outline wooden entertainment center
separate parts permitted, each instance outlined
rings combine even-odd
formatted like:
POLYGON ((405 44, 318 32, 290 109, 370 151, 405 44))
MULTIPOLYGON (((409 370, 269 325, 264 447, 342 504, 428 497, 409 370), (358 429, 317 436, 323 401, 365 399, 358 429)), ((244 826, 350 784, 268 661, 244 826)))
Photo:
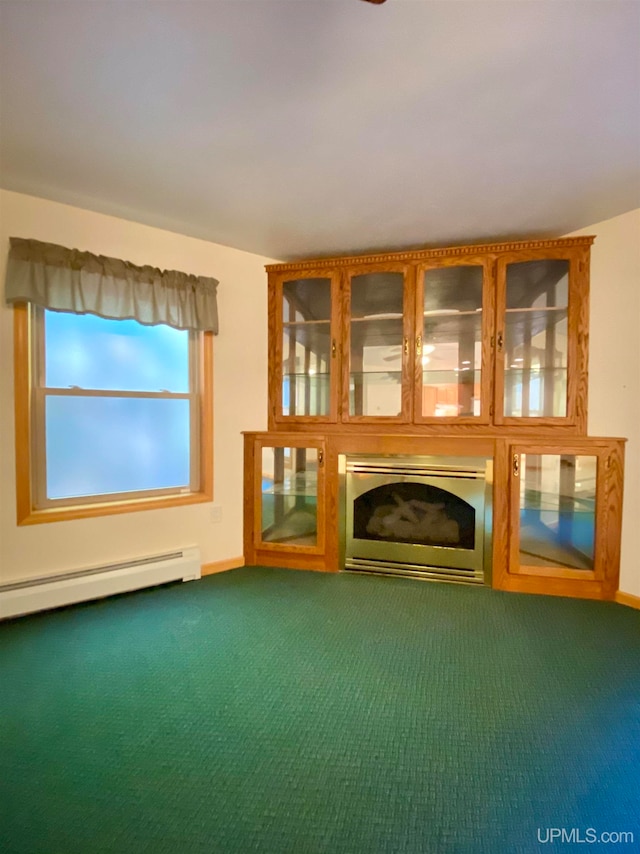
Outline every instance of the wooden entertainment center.
MULTIPOLYGON (((249 564, 275 565, 335 572, 345 569, 345 525, 353 514, 345 505, 345 473, 354 454, 383 469, 386 459, 397 461, 402 472, 390 487, 377 486, 383 505, 364 502, 370 515, 359 527, 365 554, 381 545, 381 559, 360 561, 365 569, 437 577, 459 529, 462 549, 463 531, 484 518, 486 570, 473 578, 502 590, 612 599, 618 587, 623 479, 624 439, 587 436, 589 270, 590 237, 535 240, 302 261, 268 266, 269 306, 268 431, 245 433, 245 561, 249 564), (466 461, 486 462, 487 504, 468 509, 469 522, 450 506, 440 485, 456 476, 474 478, 466 461), (415 545, 405 571, 397 557, 386 558, 385 543, 395 538, 401 555, 410 541, 415 545), (435 475, 429 482, 416 472, 423 461, 435 475), (436 519, 447 536, 438 542, 436 519)), ((454 563, 446 580, 465 579, 454 563)), ((453 496, 451 506, 465 503, 453 496)))

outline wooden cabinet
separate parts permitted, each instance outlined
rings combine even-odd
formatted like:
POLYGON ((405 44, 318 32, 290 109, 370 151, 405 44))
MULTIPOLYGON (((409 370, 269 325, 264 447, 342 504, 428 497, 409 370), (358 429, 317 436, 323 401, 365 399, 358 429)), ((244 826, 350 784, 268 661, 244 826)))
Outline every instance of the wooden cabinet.
POLYGON ((497 584, 504 589, 526 592, 539 592, 611 599, 617 587, 621 526, 624 440, 584 438, 566 442, 531 440, 520 442, 504 442, 496 468, 496 478, 509 486, 497 499, 496 513, 494 565, 498 567, 497 584))
POLYGON ((588 262, 591 237, 397 253, 269 266, 269 325, 270 429, 308 429, 315 424, 402 429, 408 424, 430 433, 473 428, 495 431, 507 427, 523 430, 586 432, 588 301, 588 262))
POLYGON ((496 278, 495 421, 499 426, 535 429, 540 425, 571 427, 586 434, 588 346, 588 246, 559 246, 555 248, 533 249, 505 254, 497 259, 496 278))
POLYGON ((412 315, 413 285, 412 271, 406 264, 387 262, 348 268, 343 271, 342 324, 342 388, 339 411, 342 423, 356 425, 373 421, 378 424, 407 424, 411 419, 411 406, 413 363, 410 343, 413 339, 412 315))
POLYGON ((300 565, 301 558, 309 568, 324 568, 326 526, 325 465, 325 441, 321 438, 302 436, 281 436, 246 434, 245 439, 245 558, 249 558, 248 562, 269 565, 300 565))
POLYGON ((495 340, 495 267, 493 255, 471 253, 439 258, 418 264, 417 270, 415 304, 415 326, 416 356, 413 419, 418 424, 438 425, 443 429, 463 425, 491 425, 493 412, 493 355, 495 340))
MULTIPOLYGON (((304 261, 269 266, 269 394, 268 433, 245 434, 245 561, 335 572, 345 567, 341 555, 347 517, 339 464, 350 454, 408 457, 435 457, 483 457, 494 478, 484 518, 492 519, 483 542, 492 558, 492 586, 513 591, 612 599, 617 586, 620 546, 624 439, 587 438, 589 259, 592 237, 536 240, 304 261)), ((441 505, 416 498, 421 514, 441 505)))
POLYGON ((339 367, 338 349, 341 336, 339 273, 332 269, 312 268, 283 273, 271 273, 269 277, 269 414, 271 423, 291 424, 295 423, 322 424, 336 421, 338 417, 339 367))

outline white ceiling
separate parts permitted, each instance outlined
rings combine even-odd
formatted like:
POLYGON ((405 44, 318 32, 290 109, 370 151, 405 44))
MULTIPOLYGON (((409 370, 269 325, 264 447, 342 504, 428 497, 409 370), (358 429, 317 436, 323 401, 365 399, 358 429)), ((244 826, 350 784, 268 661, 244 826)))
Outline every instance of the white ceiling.
POLYGON ((41 0, 2 0, 0 7, 0 184, 11 189, 142 222, 277 258, 566 233, 640 206, 640 1, 631 0, 390 0, 380 7, 356 0, 154 0, 143 2, 41 0))

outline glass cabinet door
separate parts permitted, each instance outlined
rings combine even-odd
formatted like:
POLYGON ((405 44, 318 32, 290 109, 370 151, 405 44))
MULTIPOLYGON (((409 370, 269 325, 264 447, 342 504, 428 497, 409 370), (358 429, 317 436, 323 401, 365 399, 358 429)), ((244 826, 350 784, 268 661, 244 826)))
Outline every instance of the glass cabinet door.
POLYGON ((279 376, 279 396, 275 408, 277 419, 292 419, 335 420, 334 377, 333 365, 336 361, 337 348, 334 327, 334 306, 338 303, 335 276, 328 275, 282 280, 276 289, 276 307, 278 328, 275 359, 279 376))
POLYGON ((610 494, 610 449, 585 441, 581 445, 548 447, 544 445, 511 445, 511 462, 509 572, 521 575, 589 581, 602 579, 608 570, 607 545, 603 527, 604 508, 615 504, 610 494))
POLYGON ((520 459, 520 512, 519 516, 520 532, 520 565, 537 566, 557 566, 572 569, 592 571, 594 566, 596 482, 597 458, 592 456, 549 454, 521 454, 520 459))
POLYGON ((323 512, 319 499, 322 493, 324 453, 322 447, 308 447, 263 445, 256 456, 256 464, 259 469, 258 476, 259 511, 256 518, 256 543, 260 548, 273 547, 280 551, 288 548, 298 551, 319 553, 323 545, 323 512))
POLYGON ((496 345, 496 423, 517 424, 527 419, 533 424, 543 420, 568 423, 575 420, 575 388, 580 381, 581 370, 577 345, 578 301, 573 295, 575 274, 573 261, 565 257, 498 262, 498 314, 496 345), (573 390, 569 381, 570 372, 574 379, 573 390))
POLYGON ((461 260, 460 264, 422 268, 418 272, 416 354, 419 361, 418 370, 419 380, 414 408, 416 421, 471 420, 475 423, 488 423, 489 419, 491 373, 489 369, 490 349, 487 344, 490 338, 492 321, 491 310, 492 304, 489 278, 485 264, 466 262, 461 260))
POLYGON ((409 398, 410 306, 404 269, 394 270, 374 270, 347 277, 347 295, 345 299, 348 315, 347 343, 345 347, 342 406, 342 420, 385 420, 407 421, 409 416, 409 398))

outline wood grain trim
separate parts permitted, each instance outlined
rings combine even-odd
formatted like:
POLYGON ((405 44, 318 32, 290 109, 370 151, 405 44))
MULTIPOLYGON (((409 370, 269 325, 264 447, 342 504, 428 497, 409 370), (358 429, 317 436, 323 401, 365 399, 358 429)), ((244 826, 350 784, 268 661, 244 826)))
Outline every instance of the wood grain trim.
POLYGON ((590 271, 590 247, 586 247, 576 253, 577 259, 573 271, 572 292, 570 297, 573 301, 570 318, 569 341, 574 343, 574 367, 569 362, 569 374, 568 404, 572 407, 577 431, 581 435, 586 435, 588 428, 588 371, 589 349, 590 271))
POLYGON ((272 567, 280 567, 308 571, 326 572, 332 570, 327 568, 324 555, 318 555, 296 554, 281 552, 276 552, 270 554, 260 549, 256 549, 255 558, 253 565, 272 567))
POLYGON ((498 439, 495 443, 493 482, 493 552, 492 583, 493 589, 506 589, 508 574, 510 541, 509 530, 511 467, 511 459, 508 441, 498 439))
POLYGON ((600 600, 604 599, 602 584, 597 581, 584 581, 560 578, 525 576, 506 574, 501 589, 510 592, 525 593, 600 600))
POLYGON ((14 305, 14 405, 17 521, 17 525, 26 524, 31 514, 31 480, 30 411, 31 390, 30 386, 31 366, 31 350, 29 338, 29 320, 27 303, 14 305))
POLYGON ((340 323, 338 327, 340 346, 340 374, 339 392, 335 395, 338 400, 338 417, 342 423, 349 423, 350 396, 349 383, 351 365, 350 342, 350 325, 349 321, 350 315, 351 287, 350 277, 346 271, 342 271, 339 292, 339 307, 340 323))
POLYGON ((255 435, 244 434, 243 499, 243 547, 245 564, 251 566, 254 562, 254 528, 256 512, 260 512, 254 483, 255 455, 255 435))
POLYGON ((624 442, 611 442, 609 447, 599 462, 604 487, 599 500, 596 537, 596 547, 602 549, 605 598, 614 598, 618 587, 621 551, 624 469, 624 442))
POLYGON ((581 581, 599 581, 600 579, 593 570, 570 569, 559 565, 539 566, 533 565, 519 564, 517 574, 521 576, 545 577, 554 578, 571 579, 581 581))
POLYGON ((329 268, 349 266, 356 264, 382 264, 390 262, 412 262, 477 254, 517 252, 529 249, 563 249, 582 246, 587 247, 593 243, 595 235, 568 238, 514 241, 446 247, 408 250, 396 252, 318 258, 266 265, 267 272, 305 271, 305 274, 310 275, 310 271, 325 271, 329 268))
POLYGON ((495 295, 494 308, 494 326, 492 338, 489 343, 492 351, 493 387, 493 402, 494 410, 492 420, 498 429, 503 432, 504 412, 504 391, 505 387, 504 368, 504 348, 498 348, 497 343, 500 334, 504 337, 506 301, 506 273, 507 265, 500 260, 495 263, 494 268, 495 295))
POLYGON ((213 476, 214 460, 213 456, 214 442, 214 430, 213 426, 214 418, 214 360, 213 333, 208 331, 202 334, 202 373, 200 387, 200 486, 199 493, 209 500, 213 500, 213 476))
POLYGON ((420 437, 499 437, 510 436, 515 440, 524 441, 530 438, 541 439, 549 439, 565 437, 572 442, 579 436, 574 425, 562 423, 509 424, 508 428, 497 425, 472 423, 471 417, 461 424, 459 419, 453 424, 451 419, 445 423, 445 418, 438 419, 438 423, 401 423, 394 419, 384 421, 380 418, 357 422, 351 418, 349 422, 333 423, 310 417, 305 423, 285 417, 282 424, 276 425, 274 432, 307 433, 317 434, 320 430, 324 435, 337 434, 375 434, 396 435, 420 437))
POLYGON ((165 509, 181 506, 210 502, 212 496, 199 492, 182 495, 165 496, 154 499, 131 500, 109 503, 91 504, 61 509, 32 510, 17 523, 20 525, 27 525, 74 520, 142 511, 165 509))
POLYGON ((332 344, 335 343, 335 352, 332 350, 329 366, 330 376, 329 403, 330 401, 329 412, 330 420, 335 424, 339 419, 342 405, 340 399, 340 390, 342 386, 342 374, 343 366, 346 361, 344 343, 345 339, 343 325, 343 281, 344 277, 341 271, 333 272, 331 288, 331 328, 332 344))
POLYGON ((31 365, 30 331, 28 305, 17 303, 14 307, 14 392, 17 524, 20 526, 81 519, 141 511, 162 509, 208 502, 213 499, 213 332, 203 332, 201 384, 200 431, 200 489, 193 493, 87 504, 75 506, 34 510, 32 504, 32 473, 30 428, 31 420, 30 405, 31 391, 30 387, 31 365))
POLYGON ((614 598, 615 602, 635 609, 640 610, 640 596, 635 595, 623 592, 618 590, 615 594, 614 598))
POLYGON ((402 372, 401 408, 402 414, 400 420, 404 423, 410 423, 418 411, 414 407, 416 385, 415 378, 420 364, 420 379, 422 370, 421 359, 416 352, 415 341, 415 330, 416 324, 413 314, 416 298, 415 293, 417 280, 415 267, 407 267, 404 272, 403 313, 402 372), (409 341, 408 353, 404 346, 404 341, 409 341))
POLYGON ((202 565, 201 570, 201 576, 206 576, 238 568, 245 566, 245 561, 243 556, 239 556, 237 557, 219 561, 211 562, 202 565))
POLYGON ((280 326, 278 322, 278 286, 275 275, 269 274, 268 279, 268 372, 267 376, 268 388, 268 426, 271 431, 276 429, 278 418, 281 414, 281 371, 278 360, 278 337, 280 326))

